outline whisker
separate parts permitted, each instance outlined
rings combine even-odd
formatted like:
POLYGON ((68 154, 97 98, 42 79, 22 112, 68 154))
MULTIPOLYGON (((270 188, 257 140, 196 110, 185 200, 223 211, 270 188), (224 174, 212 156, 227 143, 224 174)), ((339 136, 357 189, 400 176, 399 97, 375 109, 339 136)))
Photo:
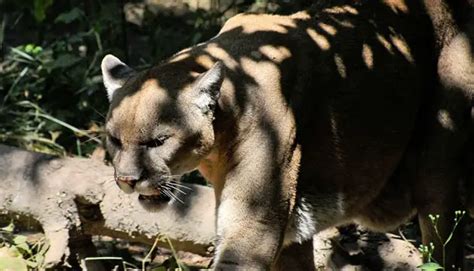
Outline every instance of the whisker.
POLYGON ((183 194, 184 195, 188 194, 187 193, 187 192, 180 189, 183 187, 168 186, 171 188, 172 188, 177 191, 183 194))
POLYGON ((164 195, 167 195, 172 198, 176 200, 182 204, 184 204, 184 202, 178 197, 170 191, 169 191, 165 189, 161 190, 164 191, 162 192, 166 194, 164 195))
POLYGON ((175 192, 176 190, 177 192, 183 194, 181 195, 186 195, 187 193, 183 191, 178 188, 174 188, 175 192))
POLYGON ((170 186, 169 183, 164 183, 163 186, 169 188, 171 188, 175 190, 184 195, 188 194, 187 193, 181 190, 177 187, 170 186))
POLYGON ((174 195, 176 200, 180 202, 181 204, 185 204, 184 203, 178 196, 174 195))
POLYGON ((167 178, 171 178, 182 177, 182 175, 165 175, 161 177, 167 178))
POLYGON ((182 184, 174 182, 166 182, 169 184, 173 186, 173 187, 177 187, 185 189, 192 190, 192 188, 182 184))
POLYGON ((190 188, 186 186, 175 182, 169 181, 167 182, 166 183, 174 187, 185 187, 190 188))
POLYGON ((171 197, 175 199, 183 204, 185 203, 175 194, 171 191, 169 187, 167 187, 163 190, 167 190, 166 191, 169 195, 171 197))
POLYGON ((164 186, 161 190, 161 192, 162 192, 166 195, 170 197, 173 197, 170 195, 170 191, 165 187, 164 186))

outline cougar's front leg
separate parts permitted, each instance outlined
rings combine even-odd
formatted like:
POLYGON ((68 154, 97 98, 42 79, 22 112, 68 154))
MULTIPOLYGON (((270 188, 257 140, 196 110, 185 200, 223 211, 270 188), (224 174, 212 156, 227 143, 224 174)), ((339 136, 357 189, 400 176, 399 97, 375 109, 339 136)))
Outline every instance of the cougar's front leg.
POLYGON ((215 262, 214 266, 215 270, 269 270, 277 259, 282 242, 289 215, 291 196, 287 186, 288 176, 284 173, 288 165, 278 162, 292 159, 283 159, 262 144, 249 150, 250 153, 237 163, 233 170, 227 174, 223 188, 220 194, 217 216, 217 245, 215 262))
POLYGON ((283 239, 283 234, 287 221, 287 214, 288 204, 284 202, 279 202, 275 195, 281 194, 277 191, 274 195, 264 189, 275 190, 275 188, 265 187, 272 184, 263 182, 261 184, 258 179, 252 180, 242 180, 230 179, 222 192, 221 199, 217 214, 217 251, 215 262, 215 270, 268 270, 276 259, 283 239))

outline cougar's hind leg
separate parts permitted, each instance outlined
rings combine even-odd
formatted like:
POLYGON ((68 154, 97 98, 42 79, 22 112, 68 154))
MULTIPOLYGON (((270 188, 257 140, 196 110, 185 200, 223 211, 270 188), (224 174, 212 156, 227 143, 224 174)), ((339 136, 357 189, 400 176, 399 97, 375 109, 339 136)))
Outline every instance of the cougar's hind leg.
POLYGON ((463 156, 467 141, 467 132, 461 111, 449 110, 448 116, 457 129, 451 129, 444 127, 446 119, 438 118, 432 130, 427 131, 428 138, 421 150, 418 162, 419 170, 415 184, 414 197, 415 206, 418 212, 418 216, 422 233, 422 240, 425 245, 434 244, 434 257, 437 262, 446 264, 445 268, 449 270, 454 267, 462 269, 463 263, 463 232, 462 221, 455 230, 450 241, 444 247, 444 244, 454 229, 455 223, 455 211, 463 209, 460 192, 460 186, 466 172, 463 156))

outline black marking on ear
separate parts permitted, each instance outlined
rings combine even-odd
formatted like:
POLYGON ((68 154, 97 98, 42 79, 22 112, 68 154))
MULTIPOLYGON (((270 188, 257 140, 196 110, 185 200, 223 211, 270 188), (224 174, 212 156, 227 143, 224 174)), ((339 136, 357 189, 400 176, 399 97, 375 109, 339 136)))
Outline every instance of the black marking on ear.
POLYGON ((198 90, 206 92, 212 96, 215 97, 219 95, 222 82, 224 78, 224 64, 220 61, 218 61, 206 72, 201 75, 197 80, 196 87, 198 90))
POLYGON ((196 102, 195 102, 198 107, 202 109, 204 113, 213 112, 217 103, 220 93, 221 86, 224 78, 224 64, 220 61, 218 61, 206 72, 201 75, 197 80, 195 87, 198 91, 196 102))
POLYGON ((106 87, 109 100, 111 100, 114 92, 118 89, 122 87, 126 80, 136 72, 124 63, 114 56, 109 54, 104 57, 101 64, 101 68, 103 77, 103 82, 105 87, 106 87))

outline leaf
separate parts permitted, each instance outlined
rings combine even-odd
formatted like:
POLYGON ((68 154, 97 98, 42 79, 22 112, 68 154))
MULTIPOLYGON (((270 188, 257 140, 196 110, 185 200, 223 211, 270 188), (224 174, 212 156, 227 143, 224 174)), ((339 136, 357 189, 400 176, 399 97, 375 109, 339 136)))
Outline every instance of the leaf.
POLYGON ((45 19, 46 15, 46 10, 52 5, 53 1, 54 0, 34 0, 34 15, 35 19, 39 22, 41 22, 45 19))
POLYGON ((0 257, 0 270, 11 271, 20 271, 27 270, 27 265, 25 261, 21 258, 11 257, 0 257))
POLYGON ((84 14, 82 10, 78 8, 75 7, 69 11, 61 14, 56 18, 54 22, 57 23, 63 23, 68 24, 72 22, 81 18, 84 14))
POLYGON ((33 55, 37 55, 43 51, 43 48, 39 46, 37 46, 32 50, 32 53, 33 55))
POLYGON ((13 243, 14 243, 16 248, 31 255, 32 252, 28 244, 27 243, 27 237, 23 235, 15 235, 15 236, 13 239, 13 243))
POLYGON ((32 253, 31 249, 30 248, 27 243, 23 243, 15 245, 17 249, 21 250, 31 255, 32 253))
POLYGON ((57 138, 61 135, 61 131, 49 131, 50 137, 51 135, 51 140, 54 142, 56 142, 57 138))
POLYGON ((27 53, 31 53, 35 47, 34 44, 27 44, 24 49, 25 52, 27 53))
POLYGON ((1 23, 0 24, 0 49, 2 49, 5 35, 5 30, 7 18, 7 16, 3 16, 3 19, 1 23))
POLYGON ((13 238, 13 242, 17 245, 21 244, 26 243, 27 239, 27 237, 23 235, 17 235, 13 238))
POLYGON ((61 54, 53 63, 53 68, 67 68, 75 64, 81 59, 71 54, 61 54))
POLYGON ((14 229, 14 225, 13 222, 10 222, 10 224, 6 226, 1 228, 1 230, 9 233, 12 233, 14 229))
POLYGON ((11 49, 12 53, 14 53, 23 58, 29 61, 34 61, 35 59, 33 57, 17 48, 12 47, 11 49))
POLYGON ((28 267, 33 268, 34 268, 38 267, 38 263, 30 260, 25 260, 25 264, 26 263, 28 267))
POLYGON ((418 268, 422 269, 420 270, 433 271, 445 269, 442 266, 437 263, 433 262, 427 262, 429 263, 425 263, 417 267, 418 268))
POLYGON ((40 266, 43 265, 45 258, 45 256, 44 255, 40 255, 38 254, 34 257, 35 259, 36 264, 40 266))
POLYGON ((24 52, 30 55, 37 55, 42 52, 42 47, 38 46, 37 46, 34 44, 28 44, 24 46, 24 52))
POLYGON ((37 258, 40 255, 45 255, 47 251, 49 248, 49 243, 43 242, 40 249, 39 250, 36 256, 37 258))

